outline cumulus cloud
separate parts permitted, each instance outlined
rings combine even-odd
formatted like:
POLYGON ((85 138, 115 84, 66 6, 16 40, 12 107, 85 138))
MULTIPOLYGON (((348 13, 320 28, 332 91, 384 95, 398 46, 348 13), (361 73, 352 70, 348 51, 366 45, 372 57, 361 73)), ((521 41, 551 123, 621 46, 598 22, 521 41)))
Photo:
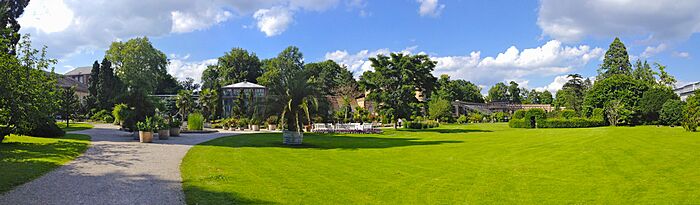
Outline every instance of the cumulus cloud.
POLYGON ((690 53, 688 52, 673 52, 673 56, 681 58, 686 58, 686 59, 690 58, 690 53))
MULTIPOLYGON (((523 79, 529 76, 552 76, 566 74, 583 67, 591 61, 599 60, 605 51, 600 48, 595 48, 585 45, 574 47, 565 46, 557 40, 552 40, 539 47, 520 50, 513 46, 494 56, 482 57, 480 51, 472 51, 468 55, 458 56, 432 56, 433 60, 437 61, 435 75, 447 74, 456 79, 465 79, 480 85, 491 85, 506 80, 511 80, 521 83, 529 83, 523 79)), ((366 58, 380 54, 390 53, 389 49, 380 49, 375 51, 364 50, 353 54, 343 51, 337 51, 326 53, 326 58, 348 66, 353 71, 357 74, 372 69, 371 64, 366 58)))
POLYGON ((278 35, 285 31, 289 25, 293 22, 293 13, 289 10, 285 8, 281 7, 275 7, 270 9, 261 9, 255 12, 254 17, 257 21, 257 27, 269 37, 278 35))
POLYGON ((539 9, 539 14, 537 23, 542 30, 544 34, 563 41, 577 41, 589 35, 607 37, 623 35, 635 35, 650 36, 652 40, 661 40, 688 39, 693 33, 700 32, 700 7, 700 1, 694 0, 569 0, 565 1, 557 0, 542 0, 539 9))
MULTIPOLYGON (((354 54, 352 54, 345 50, 337 50, 333 52, 329 52, 325 54, 325 60, 332 60, 339 64, 347 66, 350 71, 357 77, 366 71, 372 71, 371 63, 368 59, 371 57, 374 57, 378 55, 388 55, 392 52, 388 49, 384 48, 373 51, 363 50, 358 52, 354 54)), ((417 48, 417 46, 410 46, 399 52, 408 54, 414 52, 417 48)))
POLYGON ((293 19, 293 11, 305 10, 318 12, 333 8, 339 4, 339 0, 226 0, 204 1, 178 0, 93 0, 89 1, 67 0, 32 0, 19 20, 22 26, 21 33, 30 33, 35 45, 48 45, 51 57, 62 58, 78 53, 105 49, 112 41, 132 38, 139 36, 163 36, 172 33, 183 33, 206 29, 231 19, 259 14, 260 18, 255 18, 261 30, 268 36, 272 34, 279 35, 293 19))
POLYGON ((646 58, 648 58, 664 51, 668 48, 667 44, 663 43, 662 43, 657 46, 649 46, 645 48, 645 49, 640 56, 646 58))
POLYGON ((201 78, 202 72, 206 69, 208 65, 213 65, 217 63, 217 59, 210 59, 199 61, 187 61, 189 55, 179 58, 176 56, 170 56, 174 57, 170 62, 167 68, 168 73, 172 75, 179 80, 183 80, 187 78, 193 78, 197 82, 201 82, 201 78))
POLYGON ((431 16, 435 17, 440 15, 445 6, 444 4, 439 4, 438 0, 418 0, 416 1, 420 4, 418 12, 422 16, 431 16))

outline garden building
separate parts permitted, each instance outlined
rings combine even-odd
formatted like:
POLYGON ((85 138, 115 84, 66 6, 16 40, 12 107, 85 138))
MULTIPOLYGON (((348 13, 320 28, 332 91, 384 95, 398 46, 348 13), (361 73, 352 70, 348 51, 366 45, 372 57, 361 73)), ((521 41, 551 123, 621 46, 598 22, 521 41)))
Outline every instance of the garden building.
POLYGON ((268 94, 268 89, 261 85, 244 81, 237 83, 221 87, 221 94, 223 113, 223 117, 230 117, 236 115, 242 115, 249 116, 253 114, 262 114, 263 117, 265 107, 263 102, 268 94))

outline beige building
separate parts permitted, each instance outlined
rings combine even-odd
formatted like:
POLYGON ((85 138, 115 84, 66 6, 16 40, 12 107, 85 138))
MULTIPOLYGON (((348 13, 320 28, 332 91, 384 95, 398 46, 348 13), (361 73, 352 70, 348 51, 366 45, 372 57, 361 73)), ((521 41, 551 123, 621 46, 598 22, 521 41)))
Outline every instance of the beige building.
POLYGON ((86 85, 88 85, 89 84, 91 79, 90 78, 92 67, 84 66, 86 67, 79 67, 74 69, 70 71, 65 74, 64 75, 86 85))

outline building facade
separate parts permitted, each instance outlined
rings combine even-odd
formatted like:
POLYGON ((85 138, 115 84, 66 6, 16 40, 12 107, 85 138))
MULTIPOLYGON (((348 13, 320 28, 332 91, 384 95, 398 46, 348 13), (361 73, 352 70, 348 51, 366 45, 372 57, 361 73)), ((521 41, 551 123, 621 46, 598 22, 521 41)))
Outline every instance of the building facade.
POLYGON ((452 105, 454 109, 453 116, 457 117, 461 115, 465 115, 471 112, 477 112, 486 114, 490 114, 496 112, 501 112, 512 113, 518 110, 527 110, 536 108, 540 108, 548 112, 554 111, 554 107, 548 104, 524 104, 504 102, 477 103, 469 102, 457 101, 453 101, 452 105))
POLYGON ((674 93, 675 93, 680 97, 682 101, 685 101, 686 100, 688 96, 692 95, 695 91, 700 89, 700 82, 697 82, 693 83, 674 89, 674 93))
POLYGON ((264 86, 248 82, 242 82, 234 84, 228 85, 221 88, 222 112, 223 117, 230 117, 238 113, 244 113, 251 114, 256 112, 262 116, 264 116, 265 108, 265 104, 261 102, 264 101, 268 94, 268 89, 264 86))
POLYGON ((90 79, 92 67, 79 67, 70 71, 63 75, 69 77, 77 81, 86 85, 88 85, 91 79, 90 79))

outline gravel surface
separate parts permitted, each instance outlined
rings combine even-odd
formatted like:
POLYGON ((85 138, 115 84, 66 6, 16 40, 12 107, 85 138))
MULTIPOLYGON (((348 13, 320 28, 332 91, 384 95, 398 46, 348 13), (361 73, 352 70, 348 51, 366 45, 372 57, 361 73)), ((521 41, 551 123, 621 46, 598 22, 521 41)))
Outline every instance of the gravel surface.
POLYGON ((154 136, 154 143, 140 143, 132 138, 130 133, 117 130, 116 126, 105 124, 96 124, 94 129, 72 132, 73 133, 91 135, 92 145, 83 155, 59 168, 0 196, 0 204, 185 204, 179 166, 188 149, 196 144, 220 137, 234 135, 242 132, 233 132, 227 131, 208 134, 181 134, 181 137, 171 137, 167 140, 159 140, 154 136))

